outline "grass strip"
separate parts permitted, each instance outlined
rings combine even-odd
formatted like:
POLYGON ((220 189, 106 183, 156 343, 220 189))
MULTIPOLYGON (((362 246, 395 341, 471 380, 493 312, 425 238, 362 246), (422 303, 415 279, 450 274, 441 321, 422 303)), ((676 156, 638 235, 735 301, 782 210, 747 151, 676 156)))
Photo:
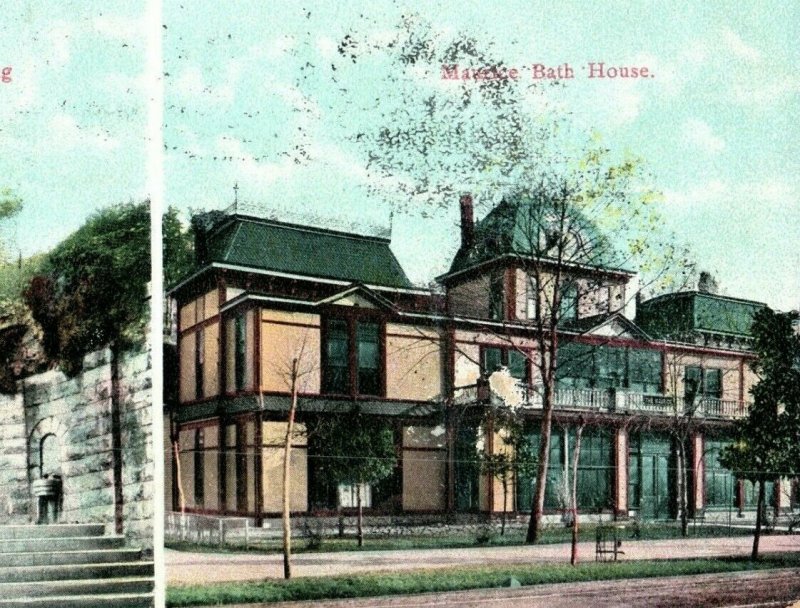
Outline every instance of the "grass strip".
POLYGON ((327 599, 367 597, 505 587, 512 576, 523 585, 674 576, 794 567, 800 567, 800 553, 770 554, 755 562, 742 558, 629 561, 613 563, 588 562, 575 567, 564 564, 544 564, 495 567, 434 569, 406 572, 328 577, 306 577, 283 581, 243 582, 201 585, 176 586, 167 589, 167 607, 178 607, 327 599))

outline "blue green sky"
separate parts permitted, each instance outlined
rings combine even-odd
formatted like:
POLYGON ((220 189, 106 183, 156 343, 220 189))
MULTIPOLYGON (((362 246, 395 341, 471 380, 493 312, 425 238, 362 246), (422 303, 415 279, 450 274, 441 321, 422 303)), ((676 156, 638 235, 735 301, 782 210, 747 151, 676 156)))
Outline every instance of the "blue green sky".
MULTIPOLYGON (((280 217, 300 220, 307 216, 322 224, 389 225, 392 203, 365 190, 371 179, 357 153, 340 142, 343 114, 354 129, 366 118, 331 110, 340 94, 334 86, 307 95, 296 86, 300 59, 316 69, 335 53, 336 43, 353 27, 377 40, 389 40, 402 14, 415 11, 445 34, 463 30, 491 42, 507 65, 570 63, 576 69, 590 61, 648 66, 656 78, 637 81, 594 81, 578 77, 552 95, 581 128, 597 130, 612 150, 630 151, 645 158, 654 186, 665 193, 664 210, 669 228, 679 233, 694 251, 700 266, 716 273, 724 293, 764 301, 781 309, 800 305, 800 205, 798 201, 800 167, 798 46, 795 38, 800 9, 791 3, 665 3, 643 2, 527 2, 346 2, 309 2, 165 3, 166 118, 166 201, 183 209, 220 208, 232 202, 234 182, 239 184, 239 199, 261 203, 280 217), (298 127, 311 138, 312 160, 295 163, 284 152, 294 144, 298 127)), ((458 244, 455 209, 426 219, 417 214, 395 213, 392 222, 393 247, 413 281, 424 283, 445 269, 458 244)), ((354 71, 344 75, 340 86, 380 96, 383 104, 398 103, 391 90, 376 89, 381 75, 354 71)))
MULTIPOLYGON (((595 129, 613 150, 634 152, 645 159, 655 186, 664 192, 667 223, 689 243, 701 265, 715 272, 725 292, 786 308, 800 305, 800 242, 798 94, 796 27, 800 11, 793 3, 692 3, 682 7, 653 2, 623 3, 465 2, 432 4, 392 2, 252 2, 164 1, 166 201, 185 210, 221 207, 231 202, 236 181, 241 199, 265 205, 279 216, 299 220, 310 217, 325 225, 390 226, 391 198, 374 194, 374 181, 356 152, 341 143, 342 130, 361 125, 366 117, 328 110, 340 96, 335 88, 319 87, 308 97, 296 88, 300 58, 323 64, 345 32, 355 27, 375 41, 389 39, 401 15, 415 10, 446 36, 463 29, 495 44, 495 52, 509 65, 568 62, 577 68, 589 61, 647 64, 657 77, 635 82, 575 80, 552 94, 581 129, 595 129), (288 155, 300 126, 314 158, 298 163, 288 155)), ((0 85, 0 168, 3 186, 13 188, 25 200, 25 209, 13 226, 3 228, 23 255, 50 247, 80 225, 87 215, 100 206, 145 196, 146 106, 149 98, 144 81, 146 24, 141 2, 111 3, 87 1, 62 3, 22 2, 6 8, 0 39, 0 63, 14 67, 13 83, 0 85)), ((422 283, 444 270, 458 243, 453 210, 432 215, 395 213, 391 222, 394 249, 413 280, 422 283)), ((378 93, 384 104, 401 103, 375 74, 353 71, 343 84, 349 92, 378 93)))
POLYGON ((0 227, 11 256, 47 250, 80 226, 89 214, 102 206, 145 198, 145 166, 147 97, 143 76, 146 63, 144 0, 112 3, 91 0, 61 2, 31 1, 4 3, 0 29, 0 65, 12 67, 12 82, 0 85, 0 187, 10 188, 23 199, 24 209, 16 219, 0 227))

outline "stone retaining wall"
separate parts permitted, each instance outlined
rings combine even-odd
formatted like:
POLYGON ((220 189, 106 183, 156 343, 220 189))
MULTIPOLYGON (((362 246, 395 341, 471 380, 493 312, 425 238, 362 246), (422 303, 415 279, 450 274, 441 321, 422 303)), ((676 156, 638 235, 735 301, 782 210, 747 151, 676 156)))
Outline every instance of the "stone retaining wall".
MULTIPOLYGON (((40 476, 43 438, 56 436, 58 445, 58 457, 63 484, 62 522, 105 523, 110 533, 114 527, 114 496, 111 407, 111 352, 106 349, 85 356, 83 372, 70 379, 57 369, 29 377, 19 382, 17 395, 0 395, 0 522, 19 523, 35 521, 36 505, 30 493, 30 483, 40 476)), ((122 429, 121 442, 124 534, 136 545, 152 548, 153 481, 152 388, 150 353, 146 351, 125 353, 120 357, 120 409, 122 429)))

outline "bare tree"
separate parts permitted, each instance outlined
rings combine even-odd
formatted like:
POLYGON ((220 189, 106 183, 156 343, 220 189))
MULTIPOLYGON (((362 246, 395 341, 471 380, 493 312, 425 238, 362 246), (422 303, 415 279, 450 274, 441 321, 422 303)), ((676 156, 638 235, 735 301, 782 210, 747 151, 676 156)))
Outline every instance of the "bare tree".
MULTIPOLYGON (((286 431, 283 444, 282 491, 282 543, 284 579, 290 579, 292 575, 291 561, 292 549, 291 510, 291 460, 292 444, 295 437, 295 419, 298 407, 298 400, 299 386, 303 379, 314 371, 315 365, 308 361, 309 357, 306 351, 308 333, 304 332, 299 345, 292 353, 286 353, 292 359, 277 363, 276 369, 283 377, 290 392, 290 402, 286 420, 286 431)), ((259 386, 259 405, 263 412, 263 390, 259 386)))

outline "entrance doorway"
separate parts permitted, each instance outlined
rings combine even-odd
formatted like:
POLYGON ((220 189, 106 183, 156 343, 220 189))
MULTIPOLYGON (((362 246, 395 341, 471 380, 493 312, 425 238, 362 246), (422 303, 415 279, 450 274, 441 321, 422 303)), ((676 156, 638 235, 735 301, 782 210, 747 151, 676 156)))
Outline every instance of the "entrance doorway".
POLYGON ((637 511, 642 519, 666 519, 674 516, 674 473, 671 466, 672 458, 671 440, 668 435, 654 434, 631 435, 629 458, 629 509, 637 511))

